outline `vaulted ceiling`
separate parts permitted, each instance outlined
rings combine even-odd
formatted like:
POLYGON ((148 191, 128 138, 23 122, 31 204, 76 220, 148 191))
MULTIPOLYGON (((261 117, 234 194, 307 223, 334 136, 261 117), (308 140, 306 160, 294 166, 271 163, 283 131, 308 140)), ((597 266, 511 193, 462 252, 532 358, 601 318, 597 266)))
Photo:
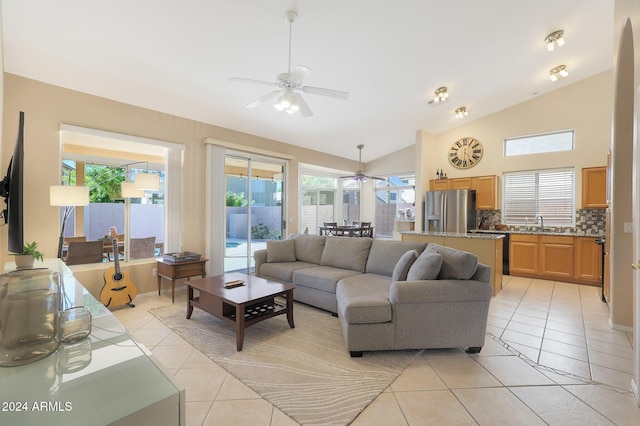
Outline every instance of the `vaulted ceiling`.
POLYGON ((364 144, 363 161, 369 161, 415 143, 415 131, 423 129, 434 135, 612 68, 613 0, 540 0, 536 1, 488 0, 437 1, 433 0, 315 0, 188 0, 174 1, 142 0, 1 0, 5 72, 155 110, 357 160, 356 144, 364 144), (313 70, 303 84, 349 92, 348 101, 310 94, 302 94, 315 115, 307 118, 276 111, 269 103, 250 110, 243 106, 274 89, 267 86, 229 81, 230 76, 271 81, 288 69, 289 24, 284 17, 288 9, 297 11, 292 40, 292 68, 299 63, 313 70), (559 28, 565 31, 566 45, 549 53, 545 48, 544 37, 559 28), (449 101, 437 106, 428 104, 438 86, 449 87, 449 101), (568 67, 569 76, 553 83, 549 79, 549 70, 562 63, 568 67), (454 109, 466 105, 470 114, 463 119, 455 119, 454 109))

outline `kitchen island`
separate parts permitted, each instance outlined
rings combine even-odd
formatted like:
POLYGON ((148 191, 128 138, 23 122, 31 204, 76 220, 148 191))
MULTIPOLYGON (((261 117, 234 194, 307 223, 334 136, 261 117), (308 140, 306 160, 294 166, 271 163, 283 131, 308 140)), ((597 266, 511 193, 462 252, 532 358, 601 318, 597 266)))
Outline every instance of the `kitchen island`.
POLYGON ((429 232, 402 232, 402 241, 434 243, 440 245, 464 251, 475 254, 478 258, 479 262, 491 267, 491 282, 494 296, 499 293, 502 287, 503 269, 503 241, 504 235, 496 234, 473 234, 469 233, 465 234, 453 233, 429 232))

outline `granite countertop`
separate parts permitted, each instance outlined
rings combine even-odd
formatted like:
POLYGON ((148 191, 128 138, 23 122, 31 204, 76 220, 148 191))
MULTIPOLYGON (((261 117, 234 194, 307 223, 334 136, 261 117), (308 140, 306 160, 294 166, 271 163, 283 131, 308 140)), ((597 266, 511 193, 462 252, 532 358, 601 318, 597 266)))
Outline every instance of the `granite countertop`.
POLYGON ((485 234, 493 234, 497 233, 510 234, 520 234, 539 235, 562 236, 579 236, 600 238, 605 236, 604 233, 595 233, 597 234, 590 233, 573 231, 571 232, 563 232, 545 231, 531 230, 527 231, 513 230, 471 230, 470 233, 485 234))
POLYGON ((505 234, 501 234, 491 233, 454 233, 432 232, 416 232, 413 231, 409 232, 402 232, 401 234, 413 235, 428 236, 439 236, 451 238, 461 238, 478 239, 482 239, 495 240, 505 238, 505 234))

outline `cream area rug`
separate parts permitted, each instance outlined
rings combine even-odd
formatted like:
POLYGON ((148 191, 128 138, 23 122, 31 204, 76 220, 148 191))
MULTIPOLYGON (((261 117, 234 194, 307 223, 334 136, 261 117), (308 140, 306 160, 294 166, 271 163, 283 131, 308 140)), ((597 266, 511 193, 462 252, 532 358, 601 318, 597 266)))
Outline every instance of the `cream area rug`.
POLYGON ((182 304, 152 309, 151 313, 175 332, 219 365, 300 424, 349 424, 368 405, 395 380, 398 376, 419 354, 418 350, 365 352, 363 358, 351 358, 345 344, 338 318, 334 317, 329 313, 295 302, 294 311, 295 329, 290 328, 284 314, 247 328, 242 352, 237 352, 234 327, 195 307, 191 319, 186 320, 186 305, 182 304))

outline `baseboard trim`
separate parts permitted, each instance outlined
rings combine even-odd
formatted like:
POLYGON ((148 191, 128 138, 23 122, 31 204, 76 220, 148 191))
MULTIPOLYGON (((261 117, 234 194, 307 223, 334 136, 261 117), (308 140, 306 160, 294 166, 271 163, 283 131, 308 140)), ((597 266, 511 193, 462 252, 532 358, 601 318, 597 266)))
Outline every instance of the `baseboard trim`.
POLYGON ((631 327, 615 324, 612 321, 610 317, 608 320, 608 324, 610 328, 621 331, 627 332, 631 332, 631 334, 634 330, 633 327, 631 327))

